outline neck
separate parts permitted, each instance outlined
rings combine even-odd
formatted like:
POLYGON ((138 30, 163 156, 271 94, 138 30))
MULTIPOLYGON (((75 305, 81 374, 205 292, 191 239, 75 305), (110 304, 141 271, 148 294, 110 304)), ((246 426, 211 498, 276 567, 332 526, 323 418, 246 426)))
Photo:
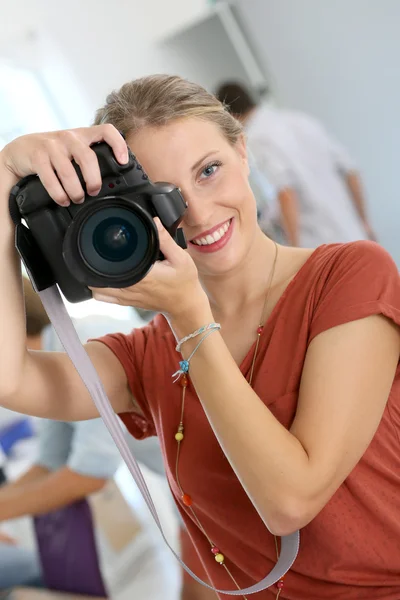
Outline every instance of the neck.
POLYGON ((231 319, 246 310, 246 307, 251 306, 261 298, 265 297, 269 278, 275 257, 275 243, 264 235, 258 227, 257 232, 253 243, 246 257, 237 268, 223 275, 201 277, 201 283, 208 296, 215 320, 223 321, 231 319))

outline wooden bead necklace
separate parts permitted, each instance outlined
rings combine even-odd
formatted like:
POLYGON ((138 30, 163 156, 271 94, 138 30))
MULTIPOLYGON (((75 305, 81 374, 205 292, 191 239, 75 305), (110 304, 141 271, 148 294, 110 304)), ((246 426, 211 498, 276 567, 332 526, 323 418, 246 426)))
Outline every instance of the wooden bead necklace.
MULTIPOLYGON (((210 549, 215 561, 222 566, 238 589, 241 588, 235 579, 226 563, 226 557, 213 542, 202 525, 193 507, 193 501, 190 495, 185 492, 181 484, 179 474, 179 462, 182 444, 184 440, 184 414, 186 391, 188 384, 188 374, 183 372, 178 381, 182 388, 182 397, 180 421, 178 427, 175 437, 177 444, 177 450, 175 472, 176 479, 181 495, 181 500, 184 505, 190 512, 198 527, 210 544, 210 549)), ((259 325, 256 332, 257 336, 256 339, 254 352, 248 380, 249 385, 252 386, 255 363, 257 357, 260 339, 264 326, 266 310, 268 306, 268 302, 274 276, 278 253, 278 246, 274 241, 275 247, 275 253, 273 265, 270 275, 265 299, 259 325)), ((277 583, 278 592, 277 590, 276 600, 278 600, 284 584, 283 577, 277 583)), ((279 559, 279 554, 277 537, 274 535, 277 560, 279 559)), ((247 600, 246 596, 242 597, 247 600)))

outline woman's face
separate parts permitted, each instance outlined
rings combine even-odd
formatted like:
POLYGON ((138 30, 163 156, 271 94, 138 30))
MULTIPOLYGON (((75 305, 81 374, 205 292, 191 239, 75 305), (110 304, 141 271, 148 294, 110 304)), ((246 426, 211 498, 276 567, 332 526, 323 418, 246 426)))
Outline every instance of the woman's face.
POLYGON ((188 242, 188 250, 196 264, 200 275, 210 276, 228 273, 240 266, 254 244, 258 228, 257 223, 255 200, 248 182, 248 167, 245 143, 242 138, 234 147, 230 144, 221 132, 218 126, 209 121, 191 118, 178 120, 160 128, 144 128, 126 139, 129 145, 153 182, 162 181, 170 182, 180 188, 188 206, 182 225, 188 242))

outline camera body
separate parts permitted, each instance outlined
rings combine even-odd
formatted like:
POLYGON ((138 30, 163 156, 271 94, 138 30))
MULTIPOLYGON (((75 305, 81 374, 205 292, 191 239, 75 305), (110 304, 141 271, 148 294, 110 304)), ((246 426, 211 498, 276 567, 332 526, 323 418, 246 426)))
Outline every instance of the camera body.
POLYGON ((121 288, 131 286, 145 277, 155 261, 163 259, 159 244, 158 232, 153 219, 158 216, 168 232, 182 248, 187 248, 183 232, 179 226, 187 206, 178 188, 168 183, 152 183, 130 150, 128 163, 122 166, 117 162, 111 149, 104 141, 91 146, 98 158, 102 180, 102 188, 96 197, 87 195, 84 180, 79 166, 72 161, 85 192, 84 203, 61 207, 53 201, 37 176, 30 176, 20 181, 10 194, 10 212, 16 226, 16 245, 33 283, 38 291, 56 283, 69 302, 78 302, 92 298, 92 293, 88 286, 121 288), (26 226, 21 223, 21 219, 25 220, 26 226))

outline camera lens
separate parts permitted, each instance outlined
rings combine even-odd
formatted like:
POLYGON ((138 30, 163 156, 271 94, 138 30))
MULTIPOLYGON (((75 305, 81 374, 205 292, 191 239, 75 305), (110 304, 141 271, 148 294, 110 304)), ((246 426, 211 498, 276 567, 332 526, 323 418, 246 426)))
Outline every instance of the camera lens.
POLYGON ((93 245, 97 253, 106 260, 116 262, 127 260, 137 248, 137 233, 132 224, 125 220, 117 217, 109 217, 99 224, 95 229, 93 233, 93 245))
POLYGON ((124 276, 136 270, 145 269, 147 260, 151 251, 150 234, 149 227, 137 212, 126 208, 109 206, 93 213, 84 221, 81 227, 78 242, 79 251, 88 266, 105 276, 124 276))

